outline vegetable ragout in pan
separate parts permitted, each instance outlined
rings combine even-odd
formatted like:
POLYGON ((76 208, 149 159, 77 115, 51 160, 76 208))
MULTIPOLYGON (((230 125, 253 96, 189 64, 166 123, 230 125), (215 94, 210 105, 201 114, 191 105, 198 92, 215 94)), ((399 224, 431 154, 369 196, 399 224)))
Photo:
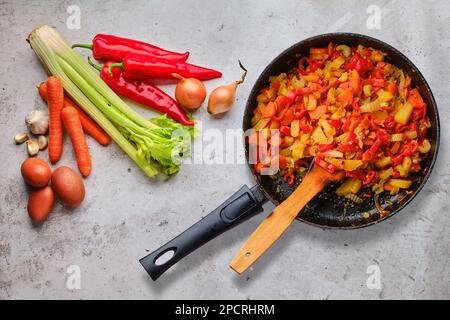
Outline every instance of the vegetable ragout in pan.
POLYGON ((362 46, 353 47, 331 44, 324 48, 310 48, 309 55, 300 59, 295 69, 269 78, 270 85, 262 90, 258 98, 251 124, 255 131, 248 139, 249 144, 257 147, 253 150, 267 149, 266 156, 255 155, 255 171, 259 173, 276 160, 279 167, 279 173, 290 186, 294 185, 294 174, 304 175, 313 159, 316 164, 331 172, 344 169, 347 177, 335 192, 340 195, 356 202, 362 201, 358 194, 362 188, 371 188, 375 195, 386 191, 393 195, 411 186, 410 173, 422 171, 421 162, 432 148, 426 134, 430 124, 427 115, 427 107, 417 89, 411 86, 411 78, 400 69, 385 60, 386 54, 378 50, 362 46), (270 155, 271 148, 275 143, 279 150, 279 154, 270 155))

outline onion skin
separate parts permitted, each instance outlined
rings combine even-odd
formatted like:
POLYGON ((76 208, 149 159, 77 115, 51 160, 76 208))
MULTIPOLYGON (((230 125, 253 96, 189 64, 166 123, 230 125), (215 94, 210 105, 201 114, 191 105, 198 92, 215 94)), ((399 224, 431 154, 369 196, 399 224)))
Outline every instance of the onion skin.
POLYGON ((198 109, 202 105, 205 100, 206 96, 206 89, 202 81, 194 78, 185 78, 177 74, 172 75, 180 80, 176 86, 175 93, 175 97, 178 103, 184 108, 192 111, 198 109))
POLYGON ((208 101, 208 107, 207 109, 208 113, 215 115, 221 114, 229 111, 232 107, 235 101, 236 91, 238 84, 235 82, 228 85, 218 87, 213 90, 210 95, 208 101))
POLYGON ((244 71, 241 80, 235 81, 227 85, 220 86, 214 89, 211 93, 208 100, 208 105, 207 110, 209 114, 216 115, 222 114, 229 111, 232 107, 235 101, 237 88, 240 84, 244 82, 247 73, 246 69, 239 60, 239 65, 244 71))

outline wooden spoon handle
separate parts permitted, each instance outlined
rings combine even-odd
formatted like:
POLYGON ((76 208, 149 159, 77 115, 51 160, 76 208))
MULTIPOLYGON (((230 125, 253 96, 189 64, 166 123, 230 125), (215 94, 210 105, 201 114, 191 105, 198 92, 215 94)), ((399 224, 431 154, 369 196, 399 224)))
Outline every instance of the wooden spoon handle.
POLYGON ((246 270, 276 241, 292 222, 304 206, 317 194, 324 188, 328 181, 327 177, 328 173, 320 167, 316 166, 304 177, 301 183, 293 193, 283 202, 275 208, 271 214, 267 216, 250 237, 230 263, 230 267, 235 271, 240 274, 246 270))

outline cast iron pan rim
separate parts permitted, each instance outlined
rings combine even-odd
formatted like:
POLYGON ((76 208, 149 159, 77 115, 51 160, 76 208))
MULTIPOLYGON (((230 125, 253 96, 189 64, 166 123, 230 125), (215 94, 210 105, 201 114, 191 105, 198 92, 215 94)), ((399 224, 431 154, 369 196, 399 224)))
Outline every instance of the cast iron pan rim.
MULTIPOLYGON (((327 33, 314 36, 305 39, 287 48, 271 61, 261 73, 255 82, 249 96, 250 97, 255 89, 256 85, 262 81, 265 74, 269 68, 281 58, 292 50, 297 49, 305 43, 313 40, 338 36, 347 36, 359 39, 364 39, 372 41, 389 50, 394 52, 403 60, 412 67, 412 68, 417 74, 431 97, 433 108, 436 113, 436 146, 427 172, 422 181, 413 194, 409 197, 397 208, 387 216, 383 218, 363 224, 352 226, 338 226, 340 227, 319 224, 308 221, 298 217, 296 219, 304 223, 323 229, 335 229, 350 230, 368 227, 379 223, 393 216, 407 206, 417 195, 422 189, 428 180, 434 167, 438 154, 440 142, 440 120, 437 105, 434 96, 428 83, 420 71, 412 61, 408 59, 405 55, 395 48, 381 40, 363 34, 344 32, 337 32, 333 33, 327 33)), ((247 158, 247 163, 257 184, 265 195, 273 204, 278 205, 279 203, 272 198, 272 197, 265 189, 257 178, 257 174, 249 163, 247 158)), ((250 112, 254 102, 247 98, 247 102, 245 112, 250 112)), ((245 128, 245 117, 243 117, 243 122, 242 127, 245 128)), ((245 148, 247 148, 246 142, 244 141, 245 148)))

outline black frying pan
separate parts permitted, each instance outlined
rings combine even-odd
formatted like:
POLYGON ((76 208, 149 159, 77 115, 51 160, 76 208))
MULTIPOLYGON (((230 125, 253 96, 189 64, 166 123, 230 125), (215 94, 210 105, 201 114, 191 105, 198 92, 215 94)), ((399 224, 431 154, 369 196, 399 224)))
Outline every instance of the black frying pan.
MULTIPOLYGON (((262 88, 267 87, 269 76, 276 75, 289 70, 298 62, 299 56, 308 56, 310 47, 326 47, 329 42, 354 46, 360 44, 380 50, 388 54, 387 61, 404 70, 412 79, 412 85, 418 88, 420 93, 428 107, 428 114, 431 124, 428 134, 432 147, 428 156, 422 163, 423 170, 419 173, 412 174, 413 183, 408 192, 403 191, 393 197, 386 193, 382 193, 379 198, 380 204, 389 214, 382 218, 375 206, 373 198, 364 198, 364 202, 360 204, 351 203, 347 200, 336 195, 334 191, 336 187, 332 185, 328 187, 307 205, 299 214, 297 219, 303 222, 323 228, 344 229, 351 229, 369 226, 387 219, 405 207, 420 191, 430 175, 438 153, 440 132, 437 106, 428 84, 417 68, 407 57, 391 46, 379 40, 363 35, 348 33, 332 33, 317 36, 301 41, 284 51, 269 64, 258 78, 248 98, 243 120, 243 126, 244 132, 251 127, 251 120, 256 103, 256 98, 262 88)), ((281 177, 274 179, 268 176, 261 176, 254 171, 253 166, 249 165, 257 184, 251 188, 245 185, 216 209, 178 236, 150 254, 139 260, 154 281, 177 262, 188 254, 222 233, 263 211, 262 204, 269 200, 277 205, 289 196, 302 180, 297 176, 294 187, 290 188, 281 177), (174 254, 167 260, 159 265, 159 258, 170 252, 174 254)), ((246 141, 246 158, 248 164, 248 145, 246 141)))

